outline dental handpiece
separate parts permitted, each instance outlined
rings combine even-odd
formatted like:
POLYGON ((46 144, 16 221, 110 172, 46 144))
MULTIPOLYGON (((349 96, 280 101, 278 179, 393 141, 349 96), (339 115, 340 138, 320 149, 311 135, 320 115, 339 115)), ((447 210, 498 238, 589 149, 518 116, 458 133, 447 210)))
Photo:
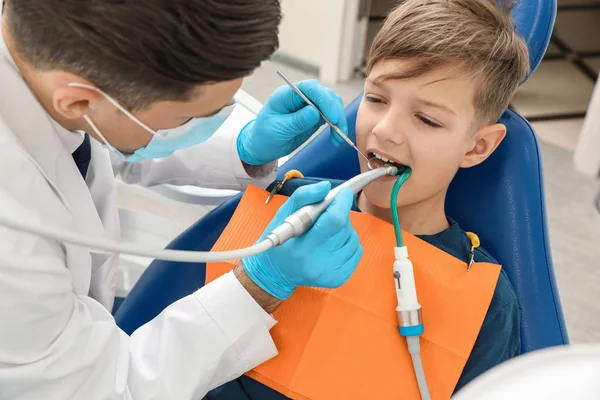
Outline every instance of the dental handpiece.
POLYGON ((347 181, 343 184, 331 190, 325 198, 320 202, 306 206, 295 212, 285 219, 283 223, 269 233, 266 239, 272 242, 273 246, 278 246, 284 243, 289 239, 300 236, 308 231, 325 211, 334 199, 337 194, 345 188, 350 188, 354 194, 357 194, 368 185, 376 180, 388 175, 396 175, 399 170, 395 167, 387 165, 382 167, 363 173, 347 181))
POLYGON ((266 239, 248 248, 219 252, 189 251, 165 249, 156 249, 133 243, 125 243, 82 235, 78 232, 57 228, 47 224, 42 224, 36 220, 17 218, 0 212, 0 227, 5 227, 24 232, 61 243, 68 243, 102 253, 127 254, 169 261, 195 263, 236 260, 261 253, 281 244, 294 237, 300 236, 308 231, 332 202, 336 195, 344 188, 350 187, 355 195, 370 183, 387 175, 396 175, 399 170, 395 167, 387 165, 357 176, 329 192, 325 199, 319 203, 304 207, 288 217, 281 225, 270 232, 266 239))

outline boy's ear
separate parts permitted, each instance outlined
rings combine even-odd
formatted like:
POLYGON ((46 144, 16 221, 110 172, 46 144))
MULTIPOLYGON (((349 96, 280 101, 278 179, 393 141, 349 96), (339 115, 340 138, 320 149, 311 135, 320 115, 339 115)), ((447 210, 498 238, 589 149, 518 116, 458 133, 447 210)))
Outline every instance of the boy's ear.
POLYGON ((495 151, 506 135, 507 130, 505 125, 498 123, 499 124, 489 125, 479 130, 471 139, 472 148, 465 155, 460 165, 460 168, 469 168, 478 165, 484 161, 495 151))

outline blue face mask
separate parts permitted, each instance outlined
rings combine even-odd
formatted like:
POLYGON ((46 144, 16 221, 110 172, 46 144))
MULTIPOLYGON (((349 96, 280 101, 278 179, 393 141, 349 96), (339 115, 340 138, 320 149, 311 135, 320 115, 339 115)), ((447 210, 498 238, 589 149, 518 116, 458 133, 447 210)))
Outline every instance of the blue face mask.
POLYGON ((84 115, 84 119, 101 139, 108 148, 127 162, 132 163, 141 161, 145 159, 163 158, 172 155, 175 151, 191 147, 201 143, 209 139, 221 126, 231 114, 235 106, 235 103, 225 107, 216 114, 208 117, 194 118, 182 125, 175 128, 154 131, 138 119, 123 107, 115 100, 100 90, 92 86, 76 83, 72 83, 68 86, 79 87, 94 90, 100 93, 113 105, 140 126, 153 135, 153 137, 147 145, 137 150, 132 154, 124 154, 110 144, 95 124, 88 115, 84 115))

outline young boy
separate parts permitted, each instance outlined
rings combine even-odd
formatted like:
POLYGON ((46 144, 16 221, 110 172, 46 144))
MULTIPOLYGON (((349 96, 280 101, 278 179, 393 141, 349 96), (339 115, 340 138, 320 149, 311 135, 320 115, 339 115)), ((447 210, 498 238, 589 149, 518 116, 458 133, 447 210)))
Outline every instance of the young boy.
MULTIPOLYGON (((518 35, 510 18, 513 2, 488 0, 406 0, 391 13, 373 43, 368 64, 364 96, 358 112, 356 127, 358 147, 364 154, 411 167, 412 174, 399 193, 397 208, 403 229, 459 259, 468 263, 471 244, 464 231, 445 213, 444 204, 448 187, 459 168, 468 168, 484 162, 502 141, 506 133, 506 127, 496 122, 507 107, 512 96, 529 71, 527 46, 518 35)), ((501 272, 491 303, 477 340, 457 386, 456 390, 487 370, 520 353, 520 311, 517 298, 505 273, 501 272)), ((356 199, 354 210, 370 214, 388 222, 392 221, 389 201, 394 180, 380 180, 367 187, 356 199)), ((237 384, 251 397, 257 399, 284 398, 280 395, 266 395, 265 388, 245 377, 231 384, 231 391, 237 384)), ((298 187, 316 181, 312 179, 295 179, 285 185, 281 194, 290 195, 298 187)), ((492 256, 479 247, 475 253, 475 261, 496 263, 492 256)), ((366 161, 360 159, 361 172, 368 171, 366 161)))

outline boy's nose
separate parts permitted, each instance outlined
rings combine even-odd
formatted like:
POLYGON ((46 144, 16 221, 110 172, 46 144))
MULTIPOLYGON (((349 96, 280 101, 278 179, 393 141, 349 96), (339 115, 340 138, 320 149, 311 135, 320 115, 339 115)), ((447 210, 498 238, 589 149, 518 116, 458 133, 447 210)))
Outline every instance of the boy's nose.
POLYGON ((402 128, 400 122, 393 122, 388 119, 382 119, 372 130, 373 135, 383 144, 388 143, 388 144, 399 145, 404 142, 404 135, 402 132, 402 128))

